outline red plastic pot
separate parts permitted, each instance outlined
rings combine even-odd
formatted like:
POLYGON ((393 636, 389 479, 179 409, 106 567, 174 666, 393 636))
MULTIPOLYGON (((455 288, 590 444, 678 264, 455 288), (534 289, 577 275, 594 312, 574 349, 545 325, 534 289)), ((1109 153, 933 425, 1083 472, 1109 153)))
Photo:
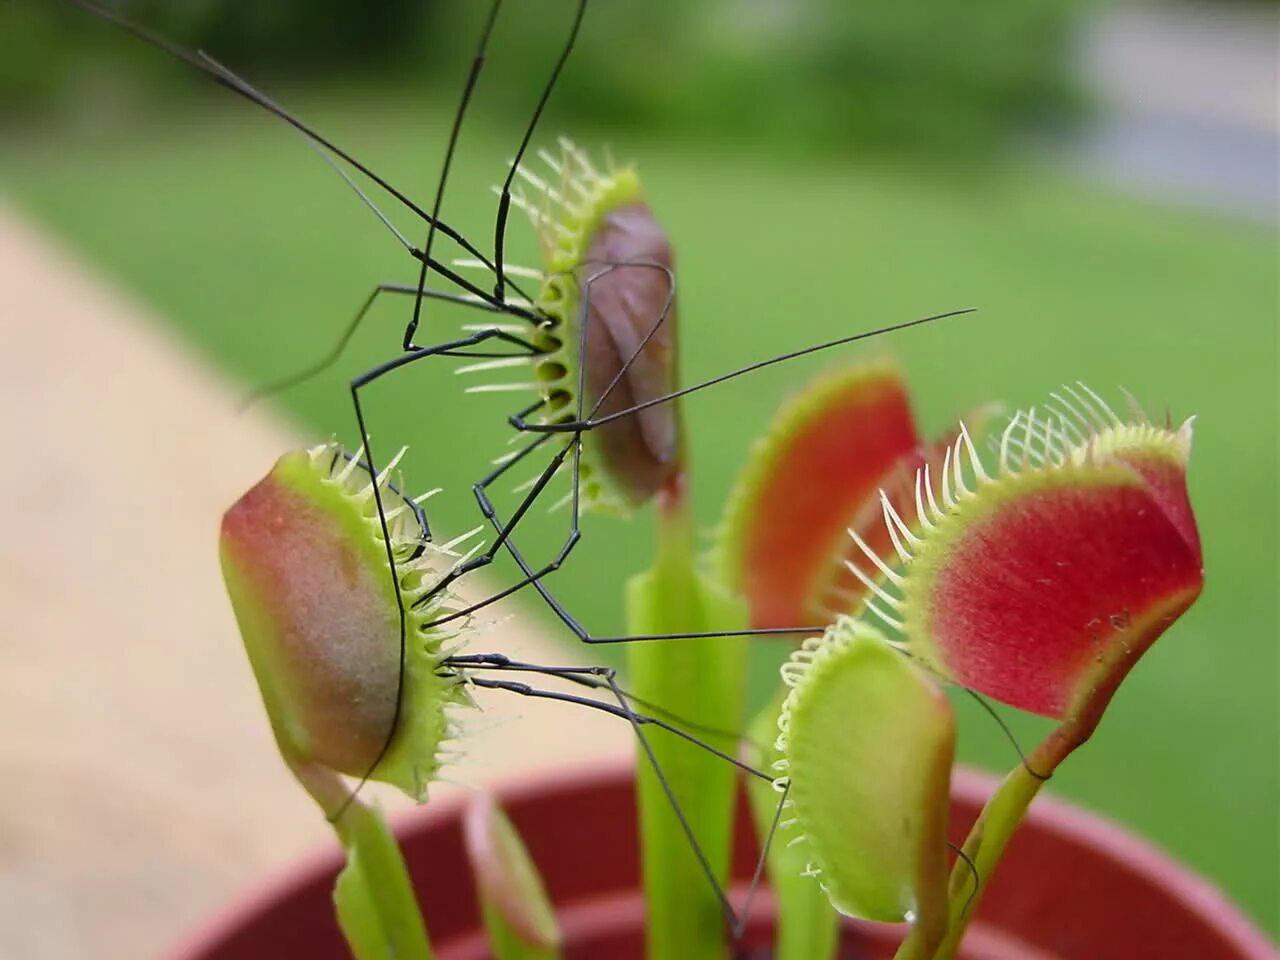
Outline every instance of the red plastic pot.
MULTIPOLYGON (((1051 799, 1040 798, 1011 845, 971 927, 960 956, 966 960, 1274 960, 1278 957, 1268 940, 1213 888, 1147 845, 1107 822, 1051 799)), ((552 773, 500 790, 501 801, 522 833, 559 909, 568 960, 643 960, 643 904, 639 890, 632 766, 618 763, 602 769, 552 773)), ((169 956, 176 960, 350 960, 332 914, 331 889, 342 859, 336 850, 316 856, 222 915, 169 956)), ((426 916, 438 960, 489 960, 460 834, 460 800, 428 805, 396 824, 426 916)), ((902 931, 894 926, 848 923, 841 956, 850 960, 889 958, 902 931)), ((996 781, 963 771, 956 778, 951 820, 958 840, 965 833, 996 781)), ((767 959, 773 920, 773 903, 765 890, 756 899, 741 956, 767 959)), ((737 840, 735 871, 743 894, 757 852, 744 809, 737 840)))

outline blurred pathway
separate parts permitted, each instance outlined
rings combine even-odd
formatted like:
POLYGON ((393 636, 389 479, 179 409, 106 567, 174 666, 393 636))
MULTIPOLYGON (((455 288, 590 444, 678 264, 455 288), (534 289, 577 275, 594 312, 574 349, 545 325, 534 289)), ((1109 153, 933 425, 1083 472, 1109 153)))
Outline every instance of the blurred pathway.
POLYGON ((1196 4, 1116 4, 1099 9, 1086 33, 1081 70, 1103 106, 1100 120, 1083 138, 1073 156, 1096 176, 1137 192, 1190 203, 1256 219, 1274 221, 1280 213, 1280 106, 1277 101, 1280 11, 1269 5, 1196 4))
MULTIPOLYGON (((0 476, 0 948, 5 960, 146 960, 227 899, 330 834, 315 809, 291 780, 277 755, 221 584, 215 553, 220 512, 300 437, 266 410, 237 414, 235 390, 214 376, 164 330, 0 205, 0 394, 5 412, 7 464, 0 476)), ((471 722, 489 727, 466 739, 470 761, 450 774, 468 782, 487 781, 571 757, 581 764, 629 749, 629 733, 622 723, 564 705, 507 700, 471 722)), ((562 662, 576 651, 509 619, 481 640, 528 660, 562 662)))

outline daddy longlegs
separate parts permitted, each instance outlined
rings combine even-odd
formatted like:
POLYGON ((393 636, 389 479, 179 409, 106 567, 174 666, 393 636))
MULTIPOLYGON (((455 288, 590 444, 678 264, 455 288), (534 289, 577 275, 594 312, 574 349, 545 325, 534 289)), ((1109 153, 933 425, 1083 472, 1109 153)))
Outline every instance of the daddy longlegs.
MULTIPOLYGON (((287 123, 301 134, 420 265, 417 285, 381 283, 372 290, 329 354, 310 367, 257 393, 262 396, 295 385, 335 363, 381 294, 413 296, 412 314, 402 333, 400 354, 353 379, 348 386, 362 447, 354 457, 369 474, 400 608, 401 686, 403 682, 406 617, 388 531, 380 476, 360 398, 360 391, 389 374, 432 356, 501 361, 544 354, 528 334, 548 320, 513 277, 522 271, 505 266, 506 227, 513 198, 512 190, 544 109, 576 43, 588 2, 577 0, 565 42, 524 131, 498 196, 492 259, 440 216, 456 146, 503 0, 492 0, 453 120, 430 213, 359 160, 311 128, 207 54, 184 50, 88 0, 71 1, 182 61, 287 123), (478 324, 464 336, 421 347, 414 341, 428 300, 443 300, 522 321, 528 330, 506 323, 478 324), (424 244, 415 248, 343 165, 384 192, 428 227, 424 244), (487 291, 432 255, 438 233, 453 241, 494 277, 492 291, 487 291), (461 292, 428 288, 430 272, 445 280, 461 292), (520 299, 508 299, 508 288, 520 299)), ((544 580, 563 565, 580 540, 582 436, 644 411, 769 366, 828 349, 968 312, 956 310, 856 333, 753 363, 700 383, 601 414, 602 409, 670 315, 675 295, 675 277, 664 264, 638 261, 604 261, 584 264, 590 275, 575 279, 584 289, 583 317, 589 315, 592 286, 619 269, 663 270, 670 290, 665 304, 606 387, 587 407, 582 368, 578 370, 577 404, 571 416, 537 424, 528 419, 552 401, 546 396, 507 418, 513 429, 535 437, 471 486, 478 508, 496 536, 488 548, 463 559, 435 588, 442 591, 468 573, 491 563, 501 549, 515 562, 523 575, 516 583, 428 625, 468 618, 479 610, 530 585, 579 641, 589 644, 820 633, 823 625, 708 632, 613 636, 592 635, 550 591, 544 580), (547 490, 550 481, 567 464, 571 464, 570 529, 551 561, 534 567, 513 539, 515 528, 547 490), (566 435, 509 518, 500 517, 488 489, 516 465, 553 440, 553 433, 566 435)), ((615 668, 604 666, 566 667, 524 663, 497 652, 448 657, 442 665, 476 687, 503 690, 522 696, 569 702, 620 717, 629 723, 737 937, 741 933, 750 904, 739 917, 719 883, 646 737, 644 726, 664 730, 759 778, 776 779, 690 733, 700 726, 632 696, 619 686, 615 668), (613 702, 537 688, 523 682, 476 675, 495 672, 557 677, 593 690, 607 690, 613 702), (650 712, 637 714, 633 702, 650 712)), ((753 894, 786 798, 784 789, 752 881, 753 894)), ((398 706, 381 753, 358 783, 352 797, 375 772, 400 721, 398 706)), ((432 533, 424 507, 405 496, 419 524, 423 543, 432 542, 432 533)), ((579 356, 584 355, 590 324, 579 323, 579 356)), ((701 729, 706 733, 737 737, 736 732, 701 729)))

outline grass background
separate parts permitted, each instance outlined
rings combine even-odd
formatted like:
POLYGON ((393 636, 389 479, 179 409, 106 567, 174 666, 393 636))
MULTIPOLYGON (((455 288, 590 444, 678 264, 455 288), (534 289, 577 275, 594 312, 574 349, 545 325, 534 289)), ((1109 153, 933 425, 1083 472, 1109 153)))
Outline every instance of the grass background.
MULTIPOLYGON (((1098 737, 1054 779, 1053 789, 1132 826, 1219 882, 1273 933, 1277 933, 1277 755, 1277 301, 1275 247, 1270 231, 1130 201, 1041 171, 951 172, 802 158, 764 143, 751 153, 690 143, 657 143, 613 134, 615 153, 640 162, 651 201, 678 245, 684 381, 689 382, 825 338, 957 307, 978 306, 979 314, 771 370, 704 392, 687 402, 699 518, 709 531, 753 436, 788 392, 828 365, 889 353, 905 364, 926 431, 939 430, 965 409, 990 399, 1032 404, 1061 382, 1081 378, 1105 393, 1122 384, 1154 409, 1199 416, 1191 484, 1205 546, 1207 586, 1201 602, 1151 651, 1120 692, 1098 737)), ((182 116, 90 133, 49 135, 11 144, 0 157, 0 183, 12 199, 151 306, 246 387, 293 371, 324 354, 375 281, 416 279, 416 266, 310 151, 279 125, 244 108, 198 105, 182 116)), ((466 490, 508 438, 501 416, 524 398, 464 396, 447 363, 432 361, 379 383, 369 403, 381 455, 402 441, 413 446, 408 472, 416 487, 444 485, 449 493, 432 501, 434 521, 454 532, 479 522, 466 490)), ((434 179, 446 118, 403 99, 354 95, 337 99, 293 98, 301 113, 425 202, 434 179)), ((589 517, 579 559, 556 576, 558 594, 594 633, 620 629, 620 588, 628 574, 648 566, 650 527, 644 516, 629 523, 589 517)), ((337 368, 276 399, 317 436, 354 436, 345 381, 396 349, 409 303, 382 302, 337 368)), ((479 118, 468 126, 445 213, 487 247, 494 201, 489 191, 517 136, 479 118)), ((1004 770, 1017 760, 991 721, 961 699, 962 759, 1004 770)), ((431 306, 424 327, 443 340, 474 316, 458 308, 431 306)), ((526 546, 541 556, 566 520, 536 516, 526 546)), ((516 251, 513 262, 533 260, 528 230, 518 222, 516 251)), ((756 687, 769 683, 776 645, 761 652, 756 687)), ((1035 736, 1038 723, 1018 721, 1023 736, 1035 736)))

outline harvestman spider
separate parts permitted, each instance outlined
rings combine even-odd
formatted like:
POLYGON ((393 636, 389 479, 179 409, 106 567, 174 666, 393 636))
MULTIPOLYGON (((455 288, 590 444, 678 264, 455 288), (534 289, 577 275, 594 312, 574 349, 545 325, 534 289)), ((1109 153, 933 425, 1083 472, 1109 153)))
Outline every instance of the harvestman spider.
MULTIPOLYGON (((492 0, 453 120, 430 213, 359 160, 311 128, 207 54, 184 50, 87 0, 71 1, 186 63, 295 128, 420 265, 417 285, 381 283, 373 289, 328 356, 313 366, 255 394, 272 393, 305 380, 336 362, 380 294, 413 295, 413 311, 401 338, 401 353, 350 381, 349 388, 365 460, 360 464, 370 475, 400 609, 401 684, 403 680, 406 622, 376 463, 360 398, 361 390, 385 376, 428 357, 502 359, 539 356, 545 352, 518 328, 503 324, 479 325, 466 335, 423 347, 414 342, 426 301, 433 298, 523 320, 530 333, 549 322, 504 266, 506 230, 514 182, 546 105, 577 40, 588 0, 578 0, 567 37, 522 137, 499 194, 492 259, 439 216, 456 147, 502 1, 492 0), (422 249, 414 246, 359 185, 343 164, 376 186, 428 226, 422 249), (474 284, 432 255, 437 233, 451 239, 494 276, 492 293, 474 284), (427 288, 429 271, 452 283, 462 293, 427 288), (517 302, 506 297, 508 287, 521 298, 517 302)), ((428 625, 434 627, 471 614, 530 585, 582 643, 597 644, 763 635, 810 634, 821 631, 821 625, 621 636, 593 636, 550 592, 543 580, 561 567, 580 540, 580 475, 583 435, 646 410, 771 365, 830 348, 967 312, 958 310, 861 332, 754 363, 711 379, 602 414, 603 407, 670 315, 675 293, 674 275, 664 264, 634 260, 583 264, 597 269, 582 282, 585 296, 578 335, 579 357, 585 353, 592 288, 599 280, 622 268, 658 269, 667 273, 667 302, 600 395, 586 407, 583 368, 578 370, 577 406, 570 418, 536 424, 527 419, 552 402, 547 396, 509 416, 511 427, 537 436, 471 486, 477 505, 496 536, 488 548, 459 562, 435 589, 443 590, 462 576, 488 564, 504 550, 523 574, 516 583, 428 625), (571 516, 569 533, 552 560, 535 569, 515 543, 513 531, 572 456, 571 516), (500 517, 488 489, 515 465, 552 440, 552 434, 568 435, 508 519, 500 517)), ((659 715, 665 710, 626 694, 611 667, 557 667, 519 662, 499 653, 451 656, 442 666, 465 673, 468 684, 532 697, 572 702, 628 720, 734 930, 742 926, 692 831, 641 727, 651 725, 669 732, 757 777, 773 778, 660 717, 635 713, 633 701, 659 715), (519 682, 473 675, 480 671, 528 673, 561 678, 596 690, 608 690, 616 704, 538 688, 519 682)), ((433 539, 422 505, 404 497, 419 523, 423 544, 433 539)), ((399 719, 399 702, 382 753, 389 746, 399 719)), ((754 876, 758 882, 772 833, 771 829, 754 876)), ((686 728, 727 735, 672 716, 686 728)), ((363 785, 381 761, 381 754, 359 783, 363 785)))

